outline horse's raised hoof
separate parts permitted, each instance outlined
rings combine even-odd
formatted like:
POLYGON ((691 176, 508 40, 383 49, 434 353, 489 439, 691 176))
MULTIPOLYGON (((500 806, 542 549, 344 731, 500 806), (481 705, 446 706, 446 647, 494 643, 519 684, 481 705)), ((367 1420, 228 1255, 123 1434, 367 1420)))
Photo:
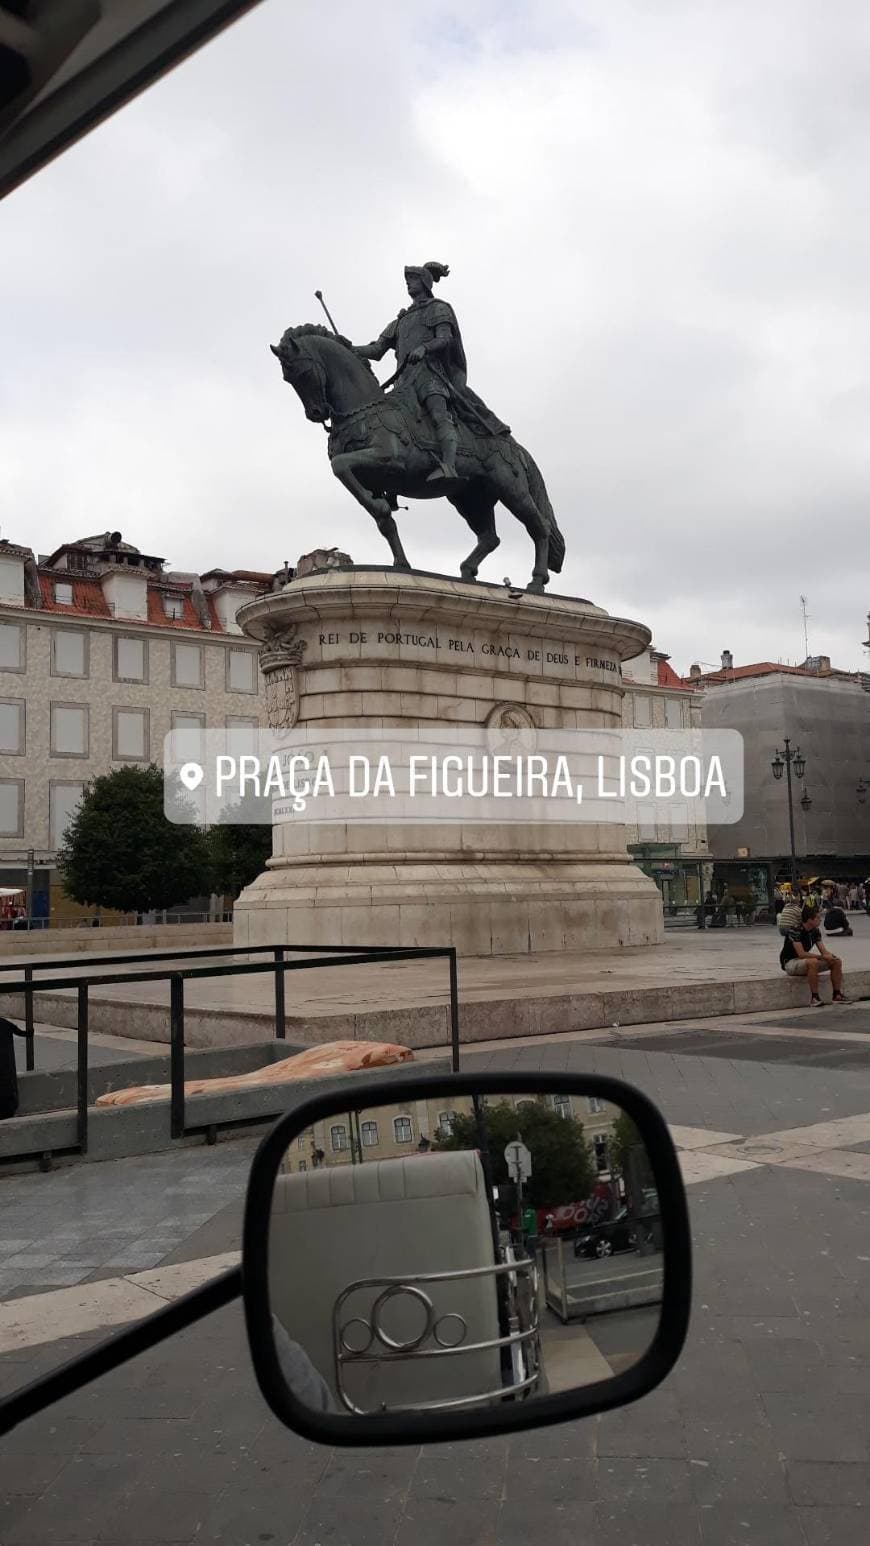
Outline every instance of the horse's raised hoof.
POLYGON ((469 568, 463 565, 460 569, 460 579, 467 583, 474 583, 477 578, 477 570, 469 568))
POLYGON ((530 594, 538 594, 543 595, 545 591, 546 580, 540 577, 534 577, 526 588, 526 592, 530 594))

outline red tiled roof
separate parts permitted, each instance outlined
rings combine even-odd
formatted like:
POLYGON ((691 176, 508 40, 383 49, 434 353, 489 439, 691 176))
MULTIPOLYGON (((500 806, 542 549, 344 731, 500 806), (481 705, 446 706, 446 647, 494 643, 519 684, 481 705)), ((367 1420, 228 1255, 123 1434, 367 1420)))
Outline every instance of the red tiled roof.
POLYGON ((667 660, 658 659, 656 663, 657 667, 657 682, 659 686, 666 687, 670 689, 692 691, 696 685, 691 679, 685 680, 678 675, 667 660))
MULTIPOLYGON (((149 585, 147 593, 148 611, 147 622, 156 626, 204 631, 191 599, 191 587, 178 585, 169 594, 182 596, 182 616, 178 618, 170 618, 166 614, 163 602, 164 589, 149 585)), ((212 631, 219 633, 224 631, 212 597, 206 594, 205 598, 212 631)))
MULTIPOLYGON (((96 579, 75 576, 73 572, 65 572, 61 575, 41 572, 39 578, 43 610, 64 616, 88 616, 109 619, 115 615, 106 600, 100 582, 96 579), (72 584, 73 602, 69 606, 55 601, 55 584, 58 580, 63 584, 72 584)), ((166 615, 163 603, 164 588, 148 583, 147 590, 147 621, 149 625, 205 632, 192 603, 190 586, 178 585, 169 593, 182 596, 182 617, 173 619, 166 615)), ((225 632, 211 595, 205 598, 212 631, 220 634, 225 632)))
POLYGON ((101 586, 97 580, 75 577, 70 573, 52 576, 41 573, 39 578, 43 609, 69 615, 78 613, 92 616, 111 617, 111 610, 106 601, 101 586), (54 588, 57 579, 62 583, 71 584, 73 593, 73 605, 65 605, 55 601, 54 588))
MULTIPOLYGON (((820 673, 802 666, 792 666, 768 661, 706 673, 701 677, 693 680, 709 683, 718 683, 773 674, 789 674, 807 677, 818 677, 820 673)), ((832 672, 831 674, 843 674, 832 672)))

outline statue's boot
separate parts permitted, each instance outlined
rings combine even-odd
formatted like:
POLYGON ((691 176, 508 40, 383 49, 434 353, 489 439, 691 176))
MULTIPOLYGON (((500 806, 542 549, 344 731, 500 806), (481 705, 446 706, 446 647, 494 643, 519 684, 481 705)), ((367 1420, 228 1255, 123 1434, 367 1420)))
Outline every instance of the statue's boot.
POLYGON ((456 455, 458 447, 458 436, 455 427, 449 423, 439 423, 435 426, 440 450, 439 466, 428 477, 426 481, 431 482, 445 480, 457 480, 459 476, 456 465, 456 455))

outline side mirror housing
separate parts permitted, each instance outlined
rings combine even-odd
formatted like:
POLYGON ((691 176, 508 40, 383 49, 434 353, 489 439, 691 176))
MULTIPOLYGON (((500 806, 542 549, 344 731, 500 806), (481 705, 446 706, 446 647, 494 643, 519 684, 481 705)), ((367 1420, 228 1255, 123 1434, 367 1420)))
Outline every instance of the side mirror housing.
POLYGON ((590 1075, 483 1074, 369 1078, 305 1102, 267 1134, 253 1162, 246 1205, 243 1258, 245 1312, 253 1363, 264 1396, 279 1419, 311 1440, 338 1445, 386 1445, 453 1441, 587 1416, 635 1401, 662 1382, 678 1358, 687 1332, 691 1294, 691 1256, 686 1198, 675 1149, 663 1118, 648 1097, 622 1082, 590 1075))

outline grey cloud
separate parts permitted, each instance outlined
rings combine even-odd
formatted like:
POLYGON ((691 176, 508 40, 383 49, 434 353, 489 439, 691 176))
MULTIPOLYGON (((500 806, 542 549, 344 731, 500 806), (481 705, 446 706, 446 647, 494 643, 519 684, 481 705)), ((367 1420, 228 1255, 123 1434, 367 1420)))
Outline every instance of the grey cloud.
MULTIPOLYGON (((300 7, 266 3, 13 196, 0 210, 0 276, 6 301, 0 387, 0 492, 3 532, 42 547, 110 522, 180 566, 274 566, 321 539, 364 561, 386 553, 370 521, 329 475, 323 433, 306 421, 267 348, 287 324, 318 317, 314 288, 322 287, 342 330, 371 338, 403 304, 402 264, 435 256, 452 264, 448 293, 463 324, 473 384, 510 423, 541 465, 570 548, 565 572, 554 585, 647 620, 680 667, 730 646, 738 659, 801 653, 800 591, 811 592, 811 644, 846 665, 862 664, 870 389, 867 285, 870 226, 864 191, 868 155, 867 22, 863 8, 844 0, 835 26, 814 0, 698 7, 685 0, 654 6, 622 0, 448 4, 429 14, 393 0, 300 7)), ((402 518, 413 561, 453 572, 471 542, 450 507, 415 505, 402 518)), ((500 511, 501 544, 487 577, 524 577, 531 567, 527 536, 500 511)))

